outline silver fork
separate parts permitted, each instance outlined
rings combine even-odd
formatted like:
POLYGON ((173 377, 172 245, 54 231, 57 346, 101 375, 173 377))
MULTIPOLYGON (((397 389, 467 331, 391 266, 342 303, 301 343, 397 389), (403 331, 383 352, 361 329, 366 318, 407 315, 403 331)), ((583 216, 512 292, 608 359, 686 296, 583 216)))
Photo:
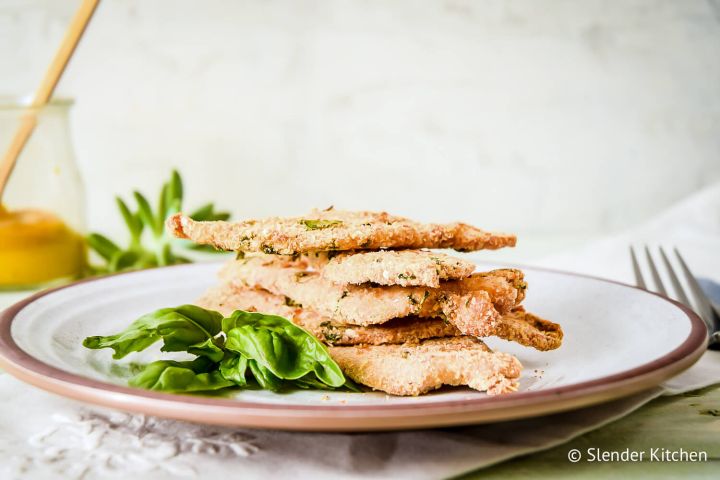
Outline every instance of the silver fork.
MULTIPOLYGON (((692 302, 663 248, 659 248, 662 264, 653 259, 650 249, 645 245, 644 251, 656 292, 671 298, 661 278, 659 265, 663 265, 675 293, 674 298, 678 301, 697 313, 706 324, 709 335, 709 348, 720 349, 720 313, 706 295, 687 265, 677 248, 673 248, 692 298, 692 302)), ((645 282, 635 250, 631 245, 630 253, 637 286, 647 290, 651 290, 645 282)))

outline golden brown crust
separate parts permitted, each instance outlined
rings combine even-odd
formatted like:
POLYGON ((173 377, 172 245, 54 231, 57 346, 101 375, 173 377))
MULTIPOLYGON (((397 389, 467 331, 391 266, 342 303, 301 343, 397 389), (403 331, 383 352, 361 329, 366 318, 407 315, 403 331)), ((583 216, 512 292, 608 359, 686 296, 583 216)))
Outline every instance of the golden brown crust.
POLYGON ((226 316, 230 315, 236 310, 240 310, 265 313, 280 316, 294 321, 294 315, 297 307, 293 306, 291 301, 282 296, 276 295, 261 289, 236 287, 223 283, 209 288, 200 298, 195 301, 196 305, 206 309, 215 310, 226 316))
POLYGON ((515 269, 497 269, 487 272, 481 272, 475 273, 464 279, 458 281, 442 283, 442 287, 457 293, 461 293, 469 291, 481 290, 487 292, 490 296, 497 310, 502 314, 508 313, 512 310, 524 300, 527 288, 522 271, 515 269))
MULTIPOLYGON (((343 324, 321 315, 309 308, 303 308, 295 305, 291 299, 262 290, 222 284, 209 289, 196 303, 200 306, 218 311, 226 315, 236 310, 257 311, 282 316, 301 326, 326 343, 336 345, 361 345, 398 344, 432 338, 460 336, 461 332, 453 325, 444 320, 437 318, 422 319, 414 316, 390 320, 382 324, 363 326, 343 324)), ((519 306, 516 310, 500 317, 492 335, 543 351, 557 348, 561 345, 563 334, 559 325, 526 312, 519 306)))
POLYGON ((394 319, 382 324, 365 326, 351 325, 334 322, 329 317, 324 317, 311 309, 294 306, 290 300, 263 290, 248 288, 236 288, 226 284, 211 288, 195 303, 201 307, 215 310, 227 315, 237 310, 255 311, 283 316, 309 331, 319 339, 329 344, 342 345, 351 345, 368 344, 373 345, 389 343, 398 344, 431 338, 461 335, 456 327, 441 319, 421 319, 417 317, 394 319))
MULTIPOLYGON (((320 268, 323 277, 335 283, 342 284, 357 284, 372 283, 380 285, 418 286, 439 287, 442 280, 453 280, 465 278, 472 274, 476 266, 471 262, 436 252, 424 250, 402 250, 394 251, 361 252, 350 254, 341 254, 330 259, 320 268)), ((315 262, 314 267, 318 267, 320 262, 315 262)))
POLYGON ((174 236, 191 240, 196 243, 210 245, 223 250, 292 255, 320 251, 340 251, 360 249, 373 250, 391 248, 451 248, 462 251, 470 251, 486 249, 495 249, 516 245, 516 236, 509 234, 487 232, 463 223, 439 224, 425 224, 382 212, 356 212, 332 210, 314 211, 302 217, 274 217, 229 223, 220 221, 206 222, 197 222, 179 213, 167 218, 166 227, 174 236))
POLYGON ((522 366, 516 358, 509 354, 492 352, 482 341, 469 337, 453 337, 426 340, 416 344, 368 346, 329 347, 330 354, 346 375, 356 382, 395 395, 409 395, 416 396, 446 385, 456 386, 465 385, 492 395, 516 391, 522 366))
POLYGON ((490 336, 499 318, 498 307, 502 314, 511 310, 522 297, 522 291, 514 286, 523 275, 518 271, 502 271, 496 276, 491 273, 477 274, 462 280, 443 283, 440 288, 418 287, 337 285, 324 279, 319 272, 305 270, 303 265, 274 256, 250 256, 242 260, 229 262, 219 274, 223 281, 238 286, 262 288, 278 295, 283 295, 338 322, 359 325, 380 324, 392 319, 414 315, 425 318, 443 317, 458 327, 463 334, 477 336, 490 336), (508 284, 508 288, 500 288, 503 282, 508 284))
POLYGON ((511 313, 502 316, 501 320, 498 324, 495 335, 506 340, 513 341, 526 346, 530 346, 538 350, 545 351, 557 349, 561 346, 564 334, 560 325, 556 323, 541 318, 531 313, 526 312, 522 307, 519 307, 511 313))

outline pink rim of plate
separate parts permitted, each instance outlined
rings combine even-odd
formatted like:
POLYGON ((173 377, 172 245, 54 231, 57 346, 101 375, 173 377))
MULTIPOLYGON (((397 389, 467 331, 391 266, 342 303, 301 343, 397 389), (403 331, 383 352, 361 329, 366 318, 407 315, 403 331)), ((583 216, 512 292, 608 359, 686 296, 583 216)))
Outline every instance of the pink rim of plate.
MULTIPOLYGON (((23 351, 11 336, 12 324, 21 310, 42 297, 82 283, 101 281, 107 277, 93 278, 41 292, 15 304, 0 314, 0 367, 26 383, 63 396, 90 403, 122 410, 196 422, 244 427, 313 431, 362 431, 424 428, 484 423, 524 418, 554 413, 597 404, 647 390, 688 368, 700 358, 707 345, 707 330, 702 320, 687 307, 665 297, 622 283, 591 276, 533 267, 525 269, 587 278, 632 288, 661 298, 684 312, 692 326, 689 335, 678 347, 659 358, 645 364, 616 374, 565 386, 492 397, 485 396, 417 404, 371 405, 293 405, 260 403, 209 397, 169 394, 111 384, 68 372, 43 362, 23 351)), ((115 275, 135 275, 143 272, 128 272, 115 275)), ((173 266, 161 268, 179 268, 188 266, 173 266)))

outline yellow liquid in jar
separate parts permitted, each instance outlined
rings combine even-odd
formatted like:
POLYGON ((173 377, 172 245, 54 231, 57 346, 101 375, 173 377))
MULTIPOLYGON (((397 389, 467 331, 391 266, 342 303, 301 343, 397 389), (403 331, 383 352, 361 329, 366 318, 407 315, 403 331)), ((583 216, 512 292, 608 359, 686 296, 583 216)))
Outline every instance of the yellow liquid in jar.
POLYGON ((78 277, 83 271, 86 265, 86 251, 83 237, 68 227, 60 218, 49 212, 33 209, 9 211, 0 205, 0 289, 30 287, 45 284, 53 280, 78 277))

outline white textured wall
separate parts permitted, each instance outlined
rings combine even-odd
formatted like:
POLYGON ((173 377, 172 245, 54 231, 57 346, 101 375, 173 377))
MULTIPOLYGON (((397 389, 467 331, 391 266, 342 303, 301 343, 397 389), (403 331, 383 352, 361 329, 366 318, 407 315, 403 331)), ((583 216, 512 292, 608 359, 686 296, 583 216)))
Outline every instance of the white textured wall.
MULTIPOLYGON (((717 0, 549 1, 385 1, 252 1, 104 0, 58 92, 77 100, 72 119, 77 156, 88 186, 90 227, 112 231, 116 228, 111 195, 137 188, 152 192, 172 166, 179 166, 187 180, 190 203, 212 198, 240 215, 297 214, 314 206, 386 209, 426 219, 464 219, 489 228, 515 230, 535 238, 591 235, 631 225, 720 177, 720 7, 717 0)), ((77 2, 0 0, 0 94, 22 94, 32 91, 74 11, 77 2)))

